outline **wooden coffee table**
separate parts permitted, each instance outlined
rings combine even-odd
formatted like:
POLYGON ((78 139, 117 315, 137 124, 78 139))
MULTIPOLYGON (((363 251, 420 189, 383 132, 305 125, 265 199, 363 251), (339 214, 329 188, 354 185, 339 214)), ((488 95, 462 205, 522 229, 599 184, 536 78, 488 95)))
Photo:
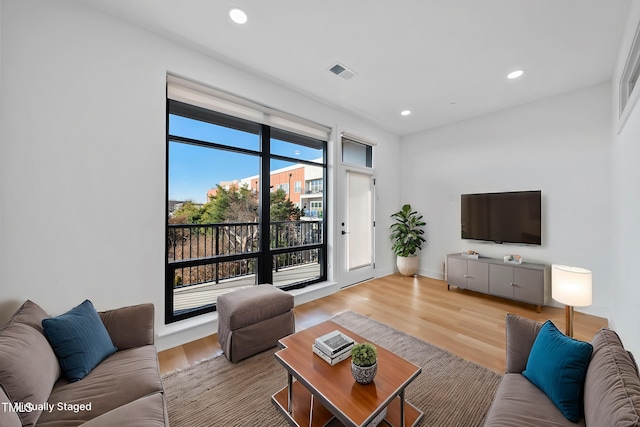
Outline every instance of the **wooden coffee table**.
POLYGON ((274 403, 294 426, 324 426, 334 417, 347 426, 366 426, 386 409, 385 423, 392 426, 414 426, 422 419, 423 413, 404 399, 405 388, 421 373, 421 368, 413 364, 372 342, 378 349, 378 371, 373 383, 366 385, 357 384, 351 374, 351 363, 349 358, 333 366, 328 364, 311 351, 315 338, 335 330, 341 331, 359 343, 369 341, 332 321, 327 321, 279 340, 282 349, 275 353, 275 358, 287 369, 288 385, 271 397, 274 403))

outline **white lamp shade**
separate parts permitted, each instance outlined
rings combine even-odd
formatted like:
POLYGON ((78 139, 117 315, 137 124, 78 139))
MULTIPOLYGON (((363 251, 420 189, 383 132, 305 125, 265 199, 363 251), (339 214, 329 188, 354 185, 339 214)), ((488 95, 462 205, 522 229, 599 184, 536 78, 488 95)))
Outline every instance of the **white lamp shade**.
POLYGON ((552 267, 552 298, 561 303, 569 306, 582 307, 588 306, 592 304, 592 271, 582 268, 554 264, 552 267))

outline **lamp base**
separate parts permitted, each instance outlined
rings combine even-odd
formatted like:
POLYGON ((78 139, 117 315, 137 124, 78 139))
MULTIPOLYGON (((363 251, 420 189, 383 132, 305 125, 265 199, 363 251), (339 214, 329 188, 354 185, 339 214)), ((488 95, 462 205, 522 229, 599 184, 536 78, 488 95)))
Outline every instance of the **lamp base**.
POLYGON ((566 332, 566 336, 571 337, 573 337, 573 329, 574 311, 574 307, 569 305, 566 305, 565 310, 566 332))

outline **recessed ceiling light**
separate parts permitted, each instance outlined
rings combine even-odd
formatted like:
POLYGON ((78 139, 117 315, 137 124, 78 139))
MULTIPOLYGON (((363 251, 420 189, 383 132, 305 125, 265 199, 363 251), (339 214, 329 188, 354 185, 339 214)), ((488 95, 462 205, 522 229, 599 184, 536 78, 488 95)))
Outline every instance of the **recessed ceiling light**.
POLYGON ((247 22, 248 18, 246 12, 238 8, 233 8, 229 10, 229 15, 232 20, 236 23, 240 24, 244 24, 247 22))
POLYGON ((524 71, 522 70, 517 70, 508 74, 507 77, 509 79, 515 79, 522 76, 524 73, 524 71))
POLYGON ((403 116, 407 116, 411 114, 411 111, 409 110, 403 110, 400 114, 403 116))

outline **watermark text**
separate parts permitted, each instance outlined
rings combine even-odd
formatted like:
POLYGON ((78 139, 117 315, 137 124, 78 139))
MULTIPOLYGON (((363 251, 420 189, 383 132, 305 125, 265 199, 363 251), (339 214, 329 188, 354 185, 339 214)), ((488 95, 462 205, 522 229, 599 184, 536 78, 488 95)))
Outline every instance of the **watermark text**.
POLYGON ((88 412, 92 410, 92 403, 73 403, 59 402, 55 403, 45 402, 41 403, 23 402, 1 402, 0 404, 3 412, 29 413, 32 412, 46 412, 51 413, 55 411, 64 412, 72 412, 76 413, 83 412, 88 412))

